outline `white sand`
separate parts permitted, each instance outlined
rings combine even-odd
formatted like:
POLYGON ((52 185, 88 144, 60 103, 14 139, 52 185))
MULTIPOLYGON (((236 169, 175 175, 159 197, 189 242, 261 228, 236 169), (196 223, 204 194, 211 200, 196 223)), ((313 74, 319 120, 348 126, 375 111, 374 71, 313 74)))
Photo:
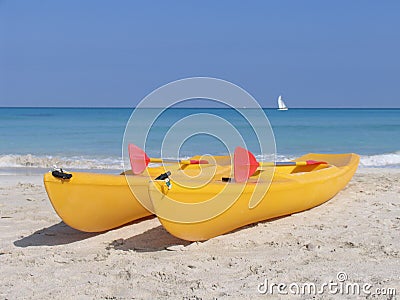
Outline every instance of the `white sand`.
MULTIPOLYGON (((396 288, 400 295, 400 169, 360 169, 347 188, 327 203, 308 211, 272 221, 256 224, 201 243, 189 243, 170 236, 161 226, 156 218, 150 218, 101 234, 82 233, 70 228, 61 221, 52 208, 44 189, 41 176, 9 175, 0 176, 0 299, 32 298, 39 299, 53 298, 60 299, 158 299, 162 298, 185 299, 200 299, 227 298, 240 299, 269 298, 257 292, 258 285, 266 279, 271 283, 303 283, 312 282, 318 285, 331 280, 336 281, 337 272, 345 272, 348 276, 346 283, 372 284, 371 292, 378 288, 396 288)), ((321 298, 332 298, 327 291, 321 298)))

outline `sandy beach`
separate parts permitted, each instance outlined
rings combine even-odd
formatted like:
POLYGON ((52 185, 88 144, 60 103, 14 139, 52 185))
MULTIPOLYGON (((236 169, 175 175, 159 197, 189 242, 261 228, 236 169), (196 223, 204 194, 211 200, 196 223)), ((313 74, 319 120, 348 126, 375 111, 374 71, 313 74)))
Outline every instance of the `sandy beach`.
MULTIPOLYGON (((331 281, 338 281, 338 276, 345 276, 343 283, 370 284, 372 293, 379 289, 396 288, 400 294, 400 169, 359 169, 347 187, 331 200, 311 210, 275 220, 258 223, 201 243, 191 243, 177 239, 167 233, 154 217, 143 219, 114 230, 99 234, 79 232, 65 225, 54 211, 46 195, 41 175, 0 175, 0 274, 0 299, 73 299, 225 299, 265 299, 271 297, 270 293, 261 294, 267 280, 269 284, 313 283, 318 286, 331 281)), ((327 291, 314 297, 330 299, 334 296, 327 291)), ((273 298, 291 299, 291 295, 281 296, 275 288, 273 298)), ((395 299, 382 295, 367 298, 372 299, 395 299)), ((354 296, 336 295, 339 299, 354 296)), ((360 298, 366 298, 367 294, 361 294, 360 298)))

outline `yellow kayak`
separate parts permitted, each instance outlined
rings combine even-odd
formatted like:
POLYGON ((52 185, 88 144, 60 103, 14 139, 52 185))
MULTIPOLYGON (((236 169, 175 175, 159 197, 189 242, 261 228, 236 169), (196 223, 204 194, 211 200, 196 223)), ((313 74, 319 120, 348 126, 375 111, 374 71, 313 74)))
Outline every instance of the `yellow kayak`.
MULTIPOLYGON (((65 179, 54 177, 51 172, 44 174, 44 183, 48 196, 55 211, 64 222, 71 227, 81 231, 90 232, 99 232, 118 227, 124 224, 143 217, 151 215, 151 213, 147 210, 138 202, 128 186, 127 181, 124 175, 101 174, 77 172, 71 172, 72 177, 69 179, 65 179)), ((137 185, 138 190, 143 189, 147 194, 147 180, 138 180, 137 185)))
POLYGON ((329 164, 286 166, 276 167, 274 172, 268 172, 268 167, 261 168, 244 183, 238 183, 228 179, 223 180, 223 173, 218 173, 206 184, 196 186, 196 181, 186 177, 179 172, 173 172, 169 179, 173 186, 169 190, 161 179, 149 182, 149 193, 154 210, 165 229, 173 235, 184 240, 193 241, 206 240, 249 224, 306 210, 319 205, 330 199, 346 186, 356 171, 359 161, 359 156, 355 154, 307 154, 294 161, 302 161, 313 160, 326 162, 329 164))
MULTIPOLYGON (((148 181, 167 171, 161 166, 159 167, 149 167, 140 175, 134 175, 129 171, 126 177, 125 174, 105 174, 78 172, 68 172, 71 178, 63 178, 63 172, 57 176, 53 176, 53 172, 49 172, 44 175, 44 183, 47 194, 54 209, 59 216, 67 225, 78 230, 88 232, 99 232, 109 230, 120 226, 130 222, 153 214, 148 192, 148 181), (134 193, 130 189, 134 189, 134 193)), ((194 174, 198 173, 202 166, 196 165, 184 165, 178 164, 165 165, 173 172, 183 171, 189 174, 194 174)), ((212 165, 206 165, 210 168, 212 165)))

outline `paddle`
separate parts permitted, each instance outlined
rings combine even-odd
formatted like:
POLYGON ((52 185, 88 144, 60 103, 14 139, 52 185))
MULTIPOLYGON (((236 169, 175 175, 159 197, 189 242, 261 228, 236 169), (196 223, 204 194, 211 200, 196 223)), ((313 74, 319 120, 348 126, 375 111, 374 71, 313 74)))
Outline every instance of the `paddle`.
POLYGON ((146 168, 150 162, 157 163, 161 163, 166 162, 170 163, 191 164, 208 164, 208 160, 181 160, 169 159, 153 158, 149 158, 145 152, 140 148, 133 144, 128 144, 128 150, 132 172, 135 174, 141 174, 146 168))
POLYGON ((236 147, 234 154, 234 177, 236 182, 245 182, 249 177, 253 175, 260 166, 299 166, 312 165, 327 164, 327 162, 311 160, 303 161, 278 162, 263 162, 259 163, 251 152, 241 147, 236 147))

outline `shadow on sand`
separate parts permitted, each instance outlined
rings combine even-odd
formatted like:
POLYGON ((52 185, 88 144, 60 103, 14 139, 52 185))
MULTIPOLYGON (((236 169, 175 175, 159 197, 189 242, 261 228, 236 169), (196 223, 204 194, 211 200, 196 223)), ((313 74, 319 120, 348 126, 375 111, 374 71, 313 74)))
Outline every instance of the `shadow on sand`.
POLYGON ((175 237, 170 234, 160 225, 150 229, 138 235, 129 238, 124 240, 118 240, 110 243, 109 248, 113 248, 117 250, 143 252, 152 252, 164 250, 170 247, 175 246, 186 246, 192 243, 175 237))
MULTIPOLYGON (((121 239, 115 240, 109 244, 107 248, 112 248, 116 250, 143 252, 153 252, 165 250, 178 250, 176 249, 169 249, 175 246, 183 248, 193 243, 170 235, 160 224, 142 233, 126 239, 121 239)), ((26 237, 24 237, 14 242, 15 247, 46 246, 51 246, 68 244, 94 237, 105 232, 99 232, 91 233, 78 231, 70 227, 63 222, 41 229, 26 237)), ((256 226, 257 222, 231 231, 223 235, 229 235, 256 226)), ((116 230, 119 228, 155 218, 154 216, 149 216, 144 218, 134 221, 112 230, 116 230)), ((287 216, 283 216, 261 222, 259 223, 269 223, 287 216)))
MULTIPOLYGON (((99 235, 108 231, 100 232, 83 232, 72 228, 63 222, 41 229, 26 237, 24 237, 14 242, 14 245, 18 247, 41 246, 51 246, 68 244, 87 239, 99 235)), ((154 218, 154 216, 148 216, 131 222, 110 230, 116 230, 125 226, 136 224, 140 222, 154 218)))
MULTIPOLYGON (((112 248, 116 250, 130 251, 141 252, 155 252, 165 250, 169 250, 174 251, 179 250, 183 250, 183 248, 193 243, 193 242, 188 241, 177 238, 170 234, 164 229, 162 225, 158 226, 150 229, 142 233, 124 240, 124 239, 115 240, 107 246, 108 249, 112 248)), ((244 226, 223 234, 223 236, 227 235, 231 235, 239 232, 256 226, 260 223, 268 223, 288 216, 282 216, 271 219, 264 221, 251 224, 244 226)), ((197 243, 202 243, 207 241, 201 241, 197 243)))
POLYGON ((74 229, 70 227, 63 222, 59 223, 46 228, 41 229, 28 236, 18 240, 14 242, 14 245, 18 247, 41 246, 51 246, 68 244, 95 236, 101 233, 92 233, 82 232, 74 229))

